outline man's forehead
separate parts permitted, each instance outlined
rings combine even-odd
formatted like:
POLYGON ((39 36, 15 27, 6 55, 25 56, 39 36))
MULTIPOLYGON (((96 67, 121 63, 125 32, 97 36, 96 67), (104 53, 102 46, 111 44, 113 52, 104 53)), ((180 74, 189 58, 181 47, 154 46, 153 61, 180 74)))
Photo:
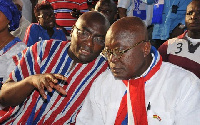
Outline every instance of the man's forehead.
POLYGON ((191 8, 189 9, 198 8, 199 10, 200 6, 200 1, 194 1, 190 3, 187 7, 187 9, 191 8))

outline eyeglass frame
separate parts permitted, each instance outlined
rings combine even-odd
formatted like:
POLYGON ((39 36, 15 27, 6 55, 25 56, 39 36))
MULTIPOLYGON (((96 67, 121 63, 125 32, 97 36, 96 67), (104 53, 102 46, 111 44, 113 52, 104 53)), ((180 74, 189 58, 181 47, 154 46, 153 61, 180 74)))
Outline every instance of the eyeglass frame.
POLYGON ((92 42, 95 43, 96 43, 101 46, 104 46, 105 44, 105 36, 92 36, 92 32, 91 34, 90 32, 86 30, 82 30, 80 29, 75 25, 73 25, 73 29, 75 27, 77 30, 77 36, 80 37, 80 35, 78 35, 78 32, 81 32, 88 33, 87 36, 84 36, 86 37, 81 39, 86 40, 87 40, 91 37, 92 38, 92 42), (103 38, 103 43, 97 41, 95 40, 99 40, 94 38, 103 38), (89 34, 89 35, 88 36, 88 34, 89 34))
POLYGON ((50 15, 46 15, 44 16, 44 14, 42 14, 38 16, 39 18, 47 19, 47 18, 55 18, 56 14, 54 13, 50 15), (45 16, 46 16, 46 17, 45 16), (45 17, 45 18, 44 17, 45 17))
POLYGON ((113 52, 113 50, 115 50, 116 52, 117 48, 116 49, 111 49, 110 52, 107 50, 109 49, 104 48, 102 51, 102 53, 108 60, 112 54, 113 55, 117 57, 119 60, 121 58, 123 54, 127 52, 131 49, 132 49, 137 46, 141 43, 143 42, 150 41, 148 40, 143 40, 141 41, 140 41, 136 43, 132 46, 124 50, 118 50, 118 51, 120 54, 120 56, 113 52), (108 57, 108 54, 105 53, 109 53, 109 55, 108 57), (118 58, 118 56, 119 56, 119 57, 118 58))

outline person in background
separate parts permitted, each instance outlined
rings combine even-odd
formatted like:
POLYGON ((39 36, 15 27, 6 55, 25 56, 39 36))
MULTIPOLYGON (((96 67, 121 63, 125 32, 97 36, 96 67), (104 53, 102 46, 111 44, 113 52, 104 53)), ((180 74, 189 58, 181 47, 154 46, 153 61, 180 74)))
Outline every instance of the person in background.
POLYGON ((49 2, 50 2, 54 9, 54 13, 56 14, 56 23, 58 27, 62 28, 66 35, 67 36, 69 36, 73 25, 74 25, 77 20, 77 17, 72 16, 71 14, 72 10, 76 10, 81 12, 79 13, 83 13, 89 11, 88 9, 87 0, 66 0, 68 1, 62 0, 45 0, 49 2))
MULTIPOLYGON (((110 24, 115 23, 113 22, 117 20, 117 6, 115 2, 112 1, 114 0, 99 0, 95 6, 94 11, 97 11, 101 13, 105 16, 106 16, 106 17, 110 22, 110 24)), ((76 18, 80 18, 78 17, 84 13, 79 12, 81 11, 80 10, 74 9, 71 11, 71 15, 76 18)))
POLYGON ((117 20, 117 7, 116 3, 112 0, 99 0, 95 6, 95 11, 97 11, 101 13, 107 17, 110 22, 110 24, 115 23, 113 22, 117 20))
POLYGON ((152 37, 153 26, 152 23, 153 9, 153 5, 149 5, 144 2, 144 0, 118 0, 118 4, 117 4, 119 16, 119 18, 126 17, 130 17, 135 16, 140 18, 144 21, 148 28, 148 37, 151 41, 152 37))
MULTIPOLYGON (((11 34, 15 36, 16 37, 20 38, 20 40, 23 40, 24 38, 27 27, 31 24, 29 21, 25 19, 23 15, 22 14, 22 18, 21 16, 19 27, 15 30, 10 32, 12 33, 11 34)), ((21 0, 12 0, 13 2, 17 7, 20 12, 22 12, 22 10, 23 4, 21 0)))
POLYGON ((100 75, 93 84, 87 96, 80 112, 77 117, 76 125, 144 125, 159 125, 157 124, 166 125, 199 125, 200 121, 199 117, 200 115, 200 79, 191 72, 182 68, 167 62, 163 62, 159 53, 150 43, 148 39, 147 28, 141 19, 137 17, 125 17, 113 23, 107 32, 105 40, 105 47, 103 51, 104 56, 108 59, 109 69, 100 75))
POLYGON ((43 2, 36 5, 34 9, 35 16, 38 22, 39 23, 32 23, 27 29, 24 40, 23 41, 28 47, 34 44, 39 41, 44 40, 55 39, 59 40, 66 41, 67 39, 63 31, 62 30, 55 27, 56 24, 55 19, 55 15, 53 11, 53 8, 49 2, 43 2))
POLYGON ((135 16, 140 18, 144 21, 147 26, 150 26, 151 24, 152 19, 153 7, 152 5, 147 5, 147 4, 142 1, 144 0, 118 0, 118 4, 117 6, 118 8, 119 18, 126 17, 130 17, 135 16))
POLYGON ((104 57, 100 55, 100 53, 104 47, 105 41, 105 35, 110 25, 108 20, 101 13, 93 11, 94 12, 87 12, 80 16, 76 23, 73 27, 71 36, 72 36, 71 42, 56 40, 45 40, 37 43, 23 51, 22 57, 21 57, 17 66, 10 75, 10 79, 3 85, 0 94, 0 105, 5 107, 10 106, 17 106, 10 108, 9 112, 0 118, 0 124, 50 124, 71 124, 75 123, 75 119, 82 106, 82 104, 95 79, 108 68, 107 62, 104 57))
MULTIPOLYGON (((1 87, 3 83, 5 83, 8 78, 10 73, 14 68, 16 66, 17 62, 16 60, 13 60, 12 56, 16 55, 17 54, 26 48, 26 45, 17 37, 14 36, 9 32, 15 30, 19 27, 19 23, 21 16, 21 14, 16 7, 12 2, 12 0, 0 0, 0 69, 1 67, 0 74, 0 90, 1 92, 1 87)), ((4 109, 0 111, 0 117, 6 113, 8 109, 9 108, 2 108, 0 105, 0 110, 1 108, 4 109)))
POLYGON ((36 0, 21 0, 23 3, 22 14, 25 18, 26 19, 30 22, 33 23, 31 22, 35 21, 33 18, 34 14, 33 16, 33 9, 35 5, 33 1, 38 1, 36 0))
POLYGON ((16 30, 19 26, 19 22, 21 17, 21 13, 13 3, 12 0, 0 0, 0 69, 1 67, 0 74, 0 89, 2 84, 3 83, 8 79, 9 75, 9 74, 14 68, 16 66, 14 61, 13 60, 12 56, 16 55, 24 49, 26 48, 26 45, 17 37, 13 36, 10 32, 16 30))
POLYGON ((152 20, 153 26, 154 24, 152 35, 152 46, 153 44, 156 48, 160 48, 158 47, 167 40, 171 38, 177 37, 177 36, 182 34, 184 32, 185 26, 184 28, 185 22, 185 17, 186 9, 187 5, 193 0, 142 0, 149 5, 150 5, 154 4, 154 7, 152 20))
POLYGON ((198 0, 193 0, 187 7, 185 18, 185 22, 187 29, 183 34, 175 38, 171 39, 170 39, 160 46, 159 49, 158 49, 163 58, 163 61, 166 61, 172 63, 190 71, 197 75, 200 78, 200 32, 200 12, 199 14, 200 8, 200 1, 198 0))

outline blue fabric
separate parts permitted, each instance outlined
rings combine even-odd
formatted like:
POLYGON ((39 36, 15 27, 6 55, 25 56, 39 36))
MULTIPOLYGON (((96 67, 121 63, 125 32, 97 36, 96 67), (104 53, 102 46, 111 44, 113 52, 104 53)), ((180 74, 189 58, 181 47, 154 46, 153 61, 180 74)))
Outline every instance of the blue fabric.
POLYGON ((165 4, 160 4, 157 6, 158 5, 154 5, 153 9, 153 13, 152 24, 161 24, 162 22, 162 16, 164 5, 165 4))
POLYGON ((141 18, 142 20, 146 20, 146 10, 134 10, 133 12, 133 16, 135 16, 141 18))
POLYGON ((65 41, 67 40, 66 36, 62 30, 60 29, 56 29, 56 27, 53 28, 54 32, 54 33, 51 38, 49 36, 46 29, 44 29, 41 25, 37 24, 32 24, 30 27, 30 32, 27 33, 27 35, 29 34, 28 38, 27 39, 29 40, 24 41, 28 43, 27 44, 28 47, 34 44, 39 41, 46 40, 55 39, 65 41))
POLYGON ((21 41, 18 37, 16 37, 11 41, 3 48, 0 50, 3 50, 3 53, 7 52, 10 48, 18 42, 22 42, 21 41))
MULTIPOLYGON (((164 7, 162 15, 162 23, 160 24, 154 24, 153 32, 152 35, 152 39, 156 39, 167 40, 169 37, 169 35, 172 31, 177 25, 185 20, 185 16, 187 5, 193 0, 165 0, 164 7), (178 5, 178 10, 176 14, 171 12, 172 8, 171 9, 172 5, 178 5)), ((153 1, 151 0, 146 0, 147 2, 150 1, 149 3, 153 1)))
POLYGON ((147 3, 149 5, 154 4, 155 0, 140 0, 143 1, 145 3, 147 3))
POLYGON ((9 30, 12 31, 16 30, 19 26, 20 19, 21 17, 21 13, 17 8, 12 1, 13 0, 0 0, 0 10, 7 18, 10 22, 9 24, 10 26, 9 25, 9 30))

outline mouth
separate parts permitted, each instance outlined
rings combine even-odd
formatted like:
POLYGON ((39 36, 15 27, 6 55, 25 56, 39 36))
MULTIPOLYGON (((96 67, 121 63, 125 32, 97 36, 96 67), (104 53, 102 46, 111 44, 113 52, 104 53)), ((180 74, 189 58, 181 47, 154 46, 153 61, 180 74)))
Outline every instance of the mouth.
POLYGON ((199 26, 200 24, 199 22, 193 22, 189 24, 191 27, 199 26))
POLYGON ((110 67, 110 68, 113 73, 114 74, 118 74, 122 72, 122 68, 110 67))
POLYGON ((87 56, 92 54, 90 53, 92 53, 90 49, 85 48, 81 48, 79 51, 81 54, 87 56))

